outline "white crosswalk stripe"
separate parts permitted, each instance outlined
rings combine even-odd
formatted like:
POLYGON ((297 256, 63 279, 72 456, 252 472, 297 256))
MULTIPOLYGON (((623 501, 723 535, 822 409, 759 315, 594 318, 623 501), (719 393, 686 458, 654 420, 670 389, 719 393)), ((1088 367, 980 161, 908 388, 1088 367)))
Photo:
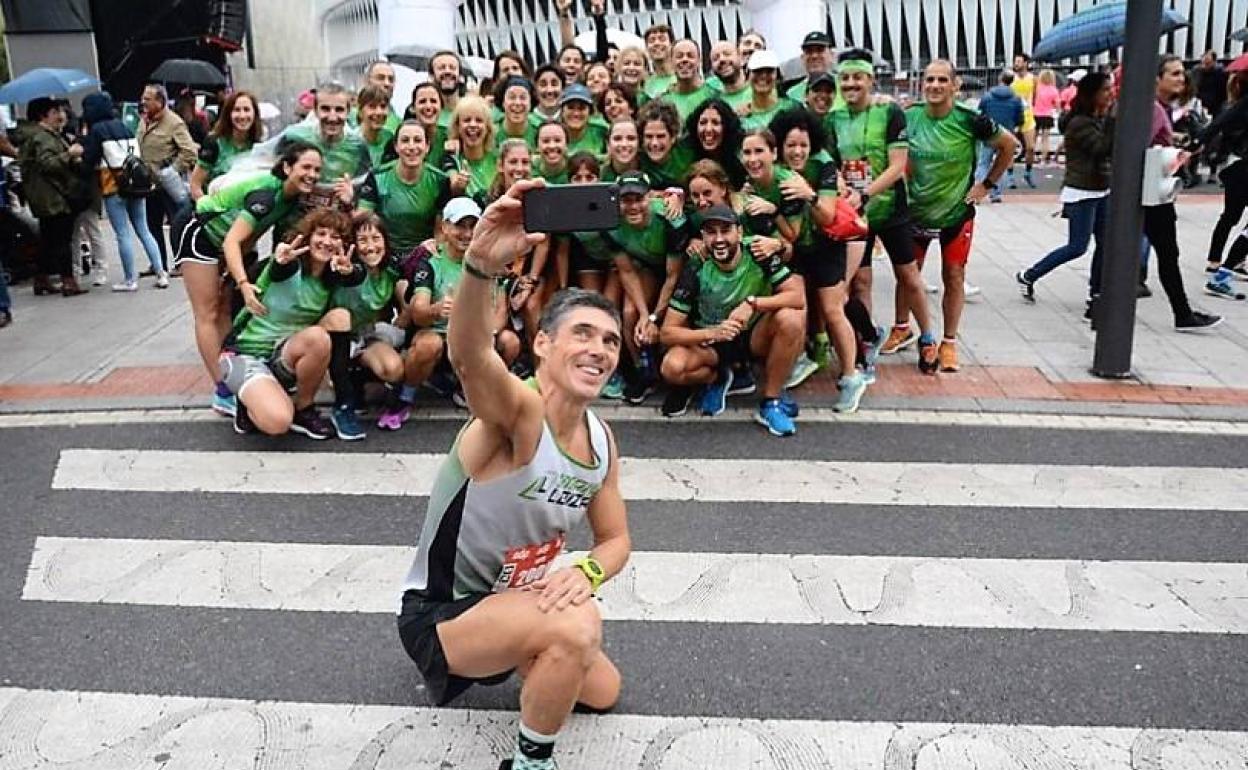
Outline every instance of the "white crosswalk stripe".
MULTIPOLYGON (((747 459, 662 459, 626 457, 621 460, 621 484, 625 499, 671 501, 793 503, 1030 508, 1106 508, 1200 510, 1240 510, 1248 499, 1248 478, 1217 468, 937 463, 921 462, 830 462, 747 459)), ((61 452, 52 488, 128 491, 207 492, 253 494, 428 495, 441 455, 299 452, 214 452, 72 449, 61 452)))
MULTIPOLYGON (((627 569, 604 587, 602 611, 605 619, 710 623, 866 624, 945 627, 1019 628, 1248 634, 1248 565, 1147 562, 1114 562, 798 555, 634 552, 627 569)), ((36 543, 22 598, 30 600, 338 612, 387 613, 397 609, 397 576, 403 576, 416 551, 408 547, 40 537, 36 543)))
MULTIPOLYGON (((483 768, 482 746, 504 750, 514 742, 515 713, 506 712, 278 702, 0 689, 0 713, 11 714, 0 744, 0 761, 7 770, 45 769, 61 758, 76 767, 119 768, 150 766, 154 757, 172 766, 269 767, 334 770, 360 767, 483 768), (84 747, 70 755, 54 741, 73 734, 84 747)), ((1016 725, 810 721, 608 715, 573 717, 561 733, 558 749, 562 767, 679 770, 694 768, 783 768, 789 770, 908 768, 1096 768, 1100 770, 1239 768, 1248 754, 1248 734, 1232 732, 1016 725)))
MULTIPOLYGON (((638 550, 625 570, 603 588, 600 607, 607 621, 727 628, 805 627, 821 635, 846 625, 876 636, 885 627, 971 632, 1052 631, 1076 635, 1165 634, 1166 645, 1248 635, 1248 555, 1241 561, 994 558, 989 545, 974 557, 638 550)), ((290 768, 489 767, 515 743, 514 711, 418 708, 373 704, 195 696, 0 686, 0 770, 188 766, 290 768)), ((1105 722, 1067 726, 955 722, 743 719, 675 709, 667 714, 573 715, 559 738, 560 767, 641 768, 645 770, 871 768, 1150 770, 1248 769, 1248 731, 1158 729, 1105 722)), ((625 456, 620 479, 626 499, 688 505, 757 504, 759 520, 782 526, 786 503, 965 511, 1008 508, 1040 517, 1066 511, 1248 512, 1248 478, 1209 467, 653 458, 625 456)), ((20 604, 86 612, 136 607, 173 615, 180 607, 267 613, 284 621, 332 612, 362 623, 396 610, 402 578, 415 552, 412 546, 217 539, 161 539, 134 532, 118 536, 66 536, 52 528, 34 538, 20 604)), ((441 455, 413 453, 213 451, 62 448, 50 485, 57 492, 164 493, 171 509, 189 508, 200 492, 296 499, 330 495, 350 507, 364 495, 406 498, 428 496, 441 455)), ((72 513, 89 528, 94 508, 85 504, 72 513)))

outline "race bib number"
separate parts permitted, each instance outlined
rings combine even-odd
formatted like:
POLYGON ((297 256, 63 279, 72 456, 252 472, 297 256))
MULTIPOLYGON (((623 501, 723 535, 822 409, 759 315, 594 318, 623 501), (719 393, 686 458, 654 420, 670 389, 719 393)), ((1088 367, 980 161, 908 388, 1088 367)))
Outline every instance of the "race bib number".
POLYGON ((841 168, 844 177, 848 185, 858 193, 864 192, 871 183, 873 178, 868 159, 857 159, 843 161, 841 168))
POLYGON ((556 537, 544 543, 529 545, 508 549, 504 555, 504 563, 494 584, 494 591, 498 592, 511 588, 519 588, 535 582, 544 577, 554 559, 562 553, 565 541, 565 533, 559 533, 556 537))

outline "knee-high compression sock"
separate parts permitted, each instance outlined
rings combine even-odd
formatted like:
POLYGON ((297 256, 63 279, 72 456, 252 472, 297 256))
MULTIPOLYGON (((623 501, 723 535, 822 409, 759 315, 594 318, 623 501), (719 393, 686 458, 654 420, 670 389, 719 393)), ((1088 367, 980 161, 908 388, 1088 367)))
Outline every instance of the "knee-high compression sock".
POLYGON ((355 403, 355 383, 350 374, 350 352, 352 337, 351 332, 337 331, 329 331, 331 342, 331 355, 329 367, 329 373, 335 396, 334 408, 352 408, 355 403))
POLYGON ((868 344, 874 344, 878 338, 878 332, 865 306, 857 297, 850 297, 845 306, 845 313, 847 318, 860 338, 868 344))

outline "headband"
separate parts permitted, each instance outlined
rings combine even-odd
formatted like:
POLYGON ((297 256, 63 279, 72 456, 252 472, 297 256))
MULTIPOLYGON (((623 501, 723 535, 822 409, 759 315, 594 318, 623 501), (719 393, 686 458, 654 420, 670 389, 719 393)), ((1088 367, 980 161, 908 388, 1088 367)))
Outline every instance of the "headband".
POLYGON ((858 59, 842 61, 838 66, 838 74, 843 75, 849 73, 862 73, 874 77, 875 75, 875 69, 873 63, 858 59))

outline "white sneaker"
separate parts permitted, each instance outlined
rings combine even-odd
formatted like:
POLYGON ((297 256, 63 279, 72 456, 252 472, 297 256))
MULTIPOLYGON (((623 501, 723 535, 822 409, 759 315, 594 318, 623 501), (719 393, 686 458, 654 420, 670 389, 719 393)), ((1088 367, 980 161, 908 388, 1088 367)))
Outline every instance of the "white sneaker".
POLYGON ((159 289, 165 289, 169 288, 170 284, 169 278, 167 273, 162 273, 157 276, 155 286, 159 289))
POLYGON ((129 281, 112 285, 111 289, 114 292, 136 292, 139 287, 137 281, 129 281))
POLYGON ((972 284, 968 281, 964 281, 964 297, 969 298, 976 297, 982 293, 982 288, 972 284))
POLYGON ((106 273, 102 271, 95 273, 92 282, 92 286, 101 287, 108 283, 108 277, 106 273))

